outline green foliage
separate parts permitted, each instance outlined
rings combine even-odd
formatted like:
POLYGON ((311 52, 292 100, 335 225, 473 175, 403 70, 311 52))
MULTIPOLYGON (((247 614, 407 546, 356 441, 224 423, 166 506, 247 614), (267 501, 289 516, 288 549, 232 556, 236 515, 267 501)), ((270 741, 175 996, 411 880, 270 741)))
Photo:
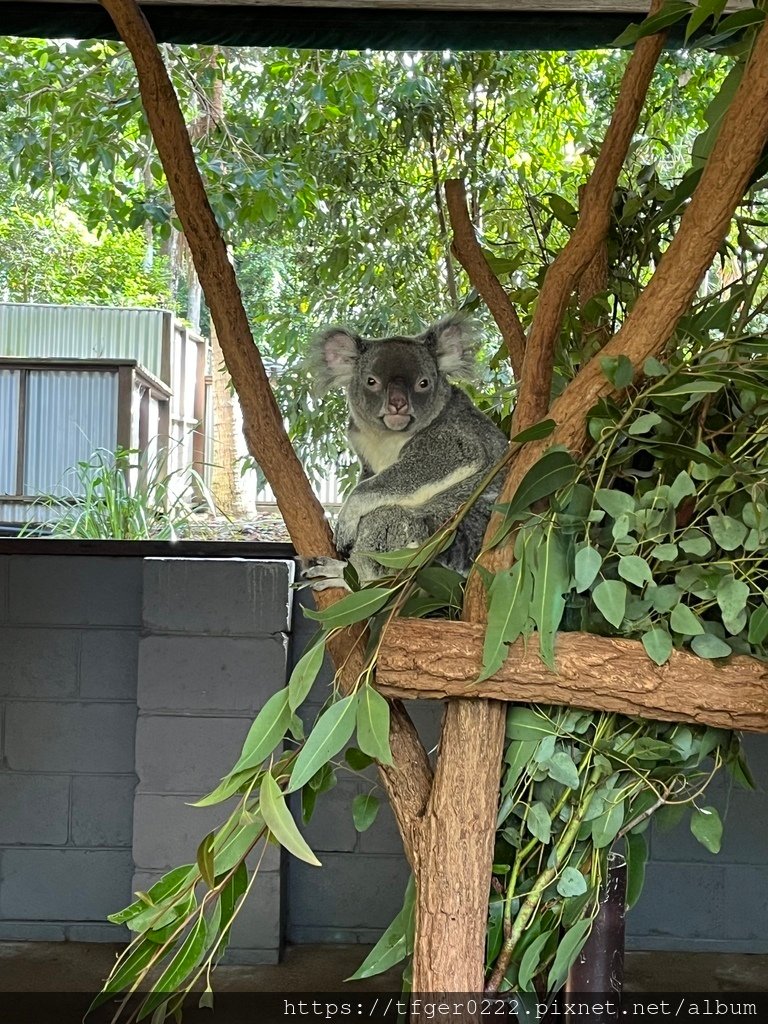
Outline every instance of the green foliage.
POLYGON ((185 535, 201 500, 210 509, 211 501, 203 480, 194 469, 166 471, 164 453, 148 457, 134 450, 118 449, 115 453, 98 448, 88 461, 81 461, 66 474, 75 478, 75 484, 63 494, 43 496, 36 502, 51 513, 50 523, 25 527, 24 536, 39 535, 85 539, 172 540, 185 535))

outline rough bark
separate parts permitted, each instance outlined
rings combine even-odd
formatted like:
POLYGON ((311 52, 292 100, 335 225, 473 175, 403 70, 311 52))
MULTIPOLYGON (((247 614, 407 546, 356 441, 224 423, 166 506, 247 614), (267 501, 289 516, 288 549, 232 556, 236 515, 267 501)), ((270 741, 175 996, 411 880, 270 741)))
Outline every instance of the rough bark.
POLYGON ((491 269, 477 241, 474 227, 468 212, 465 183, 459 179, 452 179, 445 182, 446 204, 453 233, 451 250, 466 271, 471 283, 483 299, 496 322, 507 348, 515 377, 519 380, 523 363, 525 344, 525 333, 516 311, 504 289, 491 269))
POLYGON ((745 656, 736 656, 721 665, 684 651, 674 651, 668 663, 660 667, 651 662, 639 641, 580 633, 559 633, 556 645, 556 672, 551 671, 540 659, 537 635, 513 644, 502 667, 491 678, 476 684, 482 663, 483 627, 473 623, 453 623, 447 628, 434 620, 398 619, 389 626, 378 662, 377 685, 381 693, 407 699, 462 697, 464 705, 487 699, 572 706, 668 721, 683 721, 729 729, 768 733, 768 665, 745 656))
MULTIPOLYGON (((417 902, 416 907, 416 938, 413 968, 413 992, 435 994, 438 999, 447 992, 482 993, 484 984, 484 955, 489 891, 506 705, 492 700, 469 701, 451 700, 445 710, 440 749, 431 798, 417 836, 416 851, 417 902)), ((475 1013, 450 1017, 455 1024, 476 1019, 475 1013)), ((475 627, 482 634, 484 627, 475 627)))
MULTIPOLYGON (((216 331, 224 358, 240 400, 248 449, 260 465, 270 484, 298 555, 335 555, 330 528, 288 437, 258 350, 254 343, 227 249, 207 198, 178 101, 150 27, 135 0, 99 0, 111 16, 136 65, 143 104, 216 331)), ((391 748, 395 759, 393 767, 382 769, 383 782, 399 823, 409 857, 413 857, 412 840, 415 820, 423 813, 429 794, 432 775, 429 759, 404 708, 396 704, 392 710, 391 748)), ((349 631, 335 639, 329 649, 336 666, 343 666, 342 682, 355 681, 364 663, 360 631, 349 631)), ((318 592, 317 603, 323 608, 344 595, 341 591, 318 592)))
MULTIPOLYGON (((579 279, 604 242, 609 228, 613 194, 644 104, 648 88, 664 42, 665 32, 639 39, 627 64, 614 111, 593 170, 584 189, 578 221, 567 243, 547 270, 526 344, 522 373, 523 386, 515 408, 514 429, 518 430, 545 417, 549 408, 555 349, 565 309, 579 279)), ((661 5, 661 0, 654 0, 650 13, 654 13, 661 5)))

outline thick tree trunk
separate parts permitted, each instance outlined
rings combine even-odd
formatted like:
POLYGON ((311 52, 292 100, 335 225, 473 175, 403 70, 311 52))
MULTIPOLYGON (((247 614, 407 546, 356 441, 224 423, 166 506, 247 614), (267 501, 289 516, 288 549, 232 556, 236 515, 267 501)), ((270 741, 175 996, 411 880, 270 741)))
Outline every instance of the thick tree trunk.
MULTIPOLYGON (((452 700, 446 707, 439 755, 431 799, 418 833, 415 859, 417 884, 416 933, 412 986, 414 993, 482 993, 484 985, 484 955, 490 878, 504 728, 505 705, 495 701, 452 700)), ((451 1016, 450 1021, 461 1023, 462 1016, 451 1016)), ((475 1019, 475 1014, 467 1014, 466 1020, 475 1019)))

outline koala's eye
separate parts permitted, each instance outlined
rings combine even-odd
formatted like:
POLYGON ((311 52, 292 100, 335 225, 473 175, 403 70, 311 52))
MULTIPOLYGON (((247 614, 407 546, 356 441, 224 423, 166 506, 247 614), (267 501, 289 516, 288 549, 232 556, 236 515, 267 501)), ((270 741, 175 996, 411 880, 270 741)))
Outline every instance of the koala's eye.
POLYGON ((420 390, 426 390, 430 386, 430 382, 428 378, 423 378, 417 382, 417 388, 420 390))
POLYGON ((379 383, 378 379, 373 376, 368 376, 366 383, 368 387, 372 388, 376 387, 379 383))

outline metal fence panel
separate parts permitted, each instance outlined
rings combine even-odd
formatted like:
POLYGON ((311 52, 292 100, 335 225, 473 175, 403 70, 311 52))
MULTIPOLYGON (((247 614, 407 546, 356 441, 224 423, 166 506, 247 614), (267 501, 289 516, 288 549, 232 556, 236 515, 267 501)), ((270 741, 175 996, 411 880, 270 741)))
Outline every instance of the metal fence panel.
POLYGON ((18 370, 0 369, 0 494, 15 494, 16 490, 18 443, 19 390, 20 374, 18 370))
POLYGON ((36 370, 29 373, 27 391, 24 493, 29 494, 50 493, 60 495, 79 493, 76 476, 71 467, 81 460, 86 461, 97 448, 115 451, 118 395, 118 376, 116 371, 36 370))

